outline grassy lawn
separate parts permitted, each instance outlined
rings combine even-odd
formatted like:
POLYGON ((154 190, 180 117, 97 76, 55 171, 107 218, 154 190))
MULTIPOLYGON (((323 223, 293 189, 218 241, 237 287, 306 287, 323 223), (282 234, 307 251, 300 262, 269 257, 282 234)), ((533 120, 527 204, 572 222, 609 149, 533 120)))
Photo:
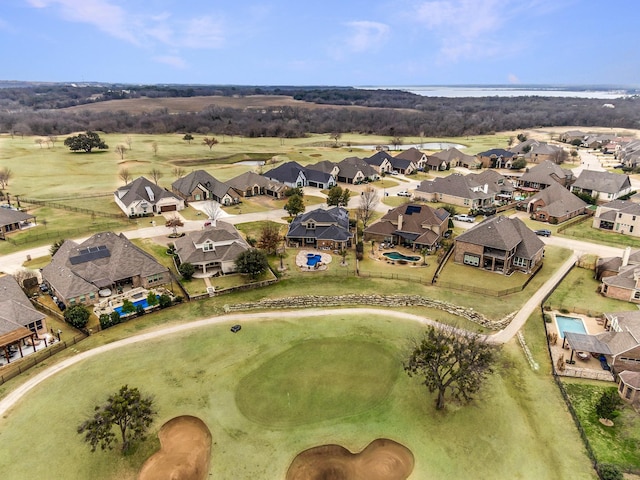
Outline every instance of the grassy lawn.
POLYGON ((615 246, 623 248, 627 246, 634 248, 640 248, 640 238, 622 234, 611 231, 606 231, 599 229, 592 228, 592 218, 586 221, 572 226, 563 231, 562 234, 571 237, 589 242, 615 246))
POLYGON ((565 379, 565 387, 596 456, 598 462, 615 464, 624 469, 640 470, 640 420, 637 413, 627 404, 620 409, 620 415, 614 421, 614 426, 608 427, 599 422, 598 416, 595 412, 595 406, 605 388, 615 388, 615 384, 606 384, 599 382, 593 382, 565 379))
POLYGON ((592 315, 615 311, 624 311, 632 308, 631 303, 605 297, 596 292, 600 283, 594 277, 594 271, 587 269, 575 267, 569 273, 545 303, 555 309, 563 309, 592 315))
MULTIPOLYGON (((232 336, 226 323, 111 351, 61 372, 34 390, 0 422, 3 442, 13 448, 0 450, 0 465, 6 478, 22 478, 26 470, 32 478, 133 479, 144 460, 160 445, 154 435, 166 420, 185 413, 203 418, 213 434, 211 477, 253 480, 283 478, 290 462, 300 450, 328 443, 339 443, 356 452, 377 437, 391 438, 409 447, 417 460, 411 478, 459 479, 473 471, 476 478, 517 478, 522 479, 595 478, 560 396, 549 378, 530 369, 516 343, 507 345, 498 367, 472 405, 465 407, 450 403, 445 413, 434 410, 434 398, 418 380, 404 375, 401 363, 407 353, 407 340, 420 334, 422 327, 417 324, 359 313, 347 317, 328 314, 322 319, 278 319, 277 312, 271 321, 245 322, 241 333, 232 336), (116 450, 91 454, 74 429, 106 396, 127 382, 154 396, 159 414, 148 441, 124 458, 116 450), (35 418, 58 418, 38 431, 38 441, 33 441, 32 428, 35 418), (27 450, 29 455, 16 456, 11 452, 27 450)), ((132 327, 129 322, 89 338, 79 348, 105 342, 132 327)))

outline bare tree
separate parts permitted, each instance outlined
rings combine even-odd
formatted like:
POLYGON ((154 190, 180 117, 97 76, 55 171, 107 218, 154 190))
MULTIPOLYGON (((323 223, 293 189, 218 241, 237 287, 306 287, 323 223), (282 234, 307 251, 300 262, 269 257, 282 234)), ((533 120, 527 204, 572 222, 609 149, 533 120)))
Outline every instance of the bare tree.
POLYGON ((131 179, 131 173, 128 169, 124 168, 120 170, 118 174, 120 179, 124 182, 125 185, 128 184, 131 179))
POLYGON ((35 143, 39 145, 42 150, 43 146, 44 140, 41 138, 37 138, 36 140, 35 138, 35 143))
POLYGON ((52 144, 51 145, 51 147, 55 147, 55 143, 58 141, 58 137, 55 135, 49 135, 48 138, 48 143, 52 144))
POLYGON ((151 148, 154 155, 155 156, 157 155, 158 151, 158 143, 155 141, 154 140, 151 144, 151 148))
POLYGON ((221 208, 219 203, 210 199, 205 202, 203 206, 203 210, 207 215, 209 220, 214 222, 222 216, 223 212, 221 208))
POLYGON ((341 137, 342 137, 342 133, 338 132, 332 132, 329 137, 335 141, 335 146, 338 146, 338 142, 341 137))
POLYGON ((7 167, 3 167, 0 171, 0 187, 3 191, 8 185, 9 187, 9 182, 12 177, 13 179, 13 174, 11 170, 7 167))
POLYGON ((121 144, 120 144, 115 147, 114 151, 120 156, 121 160, 125 159, 124 158, 124 156, 127 150, 127 148, 125 145, 121 144))
POLYGON ((213 147, 214 146, 219 143, 217 139, 213 137, 212 138, 206 137, 203 139, 203 143, 205 144, 209 147, 210 151, 213 147))
POLYGON ((392 138, 391 138, 390 142, 394 147, 395 150, 399 149, 398 148, 398 146, 402 145, 403 141, 402 137, 396 136, 392 138))
POLYGON ((260 238, 258 240, 258 247, 265 251, 268 254, 275 254, 282 238, 280 234, 280 225, 273 222, 267 222, 263 227, 260 234, 260 238))
POLYGON ((132 150, 132 138, 129 136, 127 136, 125 140, 125 142, 129 150, 132 150))
POLYGON ((422 339, 416 340, 413 350, 404 365, 405 370, 409 376, 417 376, 430 392, 437 392, 436 409, 441 410, 445 405, 445 395, 448 390, 454 398, 462 402, 470 402, 474 394, 478 392, 484 380, 493 370, 493 365, 496 359, 496 348, 487 342, 480 335, 470 332, 461 332, 450 326, 443 326, 439 328, 429 326, 422 339))
POLYGON ((357 211, 358 218, 363 222, 363 228, 367 228, 375 212, 375 209, 380 200, 379 194, 377 190, 369 186, 360 196, 360 202, 357 211))
POLYGON ((178 228, 184 226, 184 224, 180 218, 176 216, 174 216, 166 221, 165 226, 168 228, 172 228, 173 230, 173 236, 176 237, 178 236, 177 231, 178 228))
MULTIPOLYGON (((23 268, 14 272, 12 275, 21 287, 28 288, 24 282, 27 280, 37 277, 35 272, 32 270, 30 270, 23 268)), ((37 285, 37 280, 36 283, 37 285)))
POLYGON ((159 180, 163 177, 163 173, 158 169, 157 168, 153 168, 149 173, 155 184, 158 185, 159 180))
POLYGON ((184 169, 180 167, 174 167, 172 171, 173 176, 177 179, 180 178, 185 175, 186 172, 185 169, 184 169))

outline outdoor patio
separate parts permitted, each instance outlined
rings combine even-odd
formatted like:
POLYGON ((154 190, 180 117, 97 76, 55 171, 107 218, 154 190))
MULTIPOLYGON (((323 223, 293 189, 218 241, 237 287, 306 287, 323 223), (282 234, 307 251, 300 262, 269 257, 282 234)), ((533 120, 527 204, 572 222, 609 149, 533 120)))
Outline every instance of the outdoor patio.
POLYGON ((146 299, 149 292, 152 291, 158 295, 167 294, 173 298, 173 294, 164 287, 160 287, 149 290, 141 287, 134 287, 136 288, 123 289, 121 293, 117 293, 101 299, 101 301, 94 305, 93 311, 98 317, 103 314, 109 314, 117 308, 122 306, 125 299, 135 302, 141 300, 146 299))
POLYGON ((25 339, 25 344, 20 346, 20 349, 16 344, 13 349, 8 362, 5 357, 4 352, 0 352, 0 367, 13 363, 36 352, 38 352, 51 346, 59 341, 57 337, 50 333, 47 333, 36 339, 35 346, 30 344, 29 339, 25 339))
POLYGON ((551 323, 547 323, 547 330, 549 334, 554 333, 558 335, 557 341, 555 345, 550 344, 554 367, 558 375, 607 381, 613 381, 614 378, 610 371, 604 370, 599 359, 599 355, 594 356, 589 351, 574 350, 572 359, 572 350, 566 341, 565 343, 561 335, 556 316, 560 316, 569 317, 573 319, 580 319, 583 323, 587 334, 594 335, 605 332, 602 319, 572 313, 564 314, 556 311, 544 312, 552 317, 551 323), (564 370, 559 370, 558 365, 561 358, 564 360, 564 370))

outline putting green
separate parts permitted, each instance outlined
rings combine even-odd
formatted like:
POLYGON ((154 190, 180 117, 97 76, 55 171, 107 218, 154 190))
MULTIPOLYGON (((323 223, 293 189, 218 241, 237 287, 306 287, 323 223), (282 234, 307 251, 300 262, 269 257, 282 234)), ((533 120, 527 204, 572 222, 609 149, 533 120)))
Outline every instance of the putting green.
POLYGON ((367 411, 383 402, 388 396, 401 369, 397 360, 381 345, 371 342, 330 338, 304 342, 285 351, 264 363, 241 380, 236 391, 236 402, 239 409, 248 419, 266 426, 287 427, 353 416, 367 411))

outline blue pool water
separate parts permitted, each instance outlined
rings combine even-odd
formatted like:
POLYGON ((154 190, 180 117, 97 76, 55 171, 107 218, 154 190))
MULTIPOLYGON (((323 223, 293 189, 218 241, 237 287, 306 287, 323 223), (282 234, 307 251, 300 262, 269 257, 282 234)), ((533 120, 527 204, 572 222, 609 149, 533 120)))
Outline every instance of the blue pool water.
POLYGON ((392 260, 402 260, 410 262, 416 262, 421 259, 420 258, 419 256, 406 256, 398 252, 387 252, 382 255, 392 260))
MULTIPOLYGON (((149 305, 146 298, 143 298, 143 299, 133 302, 134 307, 141 306, 146 309, 149 305)), ((122 308, 121 306, 119 307, 115 307, 114 310, 118 312, 118 314, 122 316, 122 308)))
POLYGON ((556 315, 555 317, 559 332, 560 338, 564 338, 564 332, 571 332, 578 333, 587 334, 587 332, 584 323, 580 318, 563 316, 561 315, 556 315))
POLYGON ((307 265, 312 267, 316 265, 317 263, 321 262, 321 258, 322 258, 320 254, 307 254, 307 265))

